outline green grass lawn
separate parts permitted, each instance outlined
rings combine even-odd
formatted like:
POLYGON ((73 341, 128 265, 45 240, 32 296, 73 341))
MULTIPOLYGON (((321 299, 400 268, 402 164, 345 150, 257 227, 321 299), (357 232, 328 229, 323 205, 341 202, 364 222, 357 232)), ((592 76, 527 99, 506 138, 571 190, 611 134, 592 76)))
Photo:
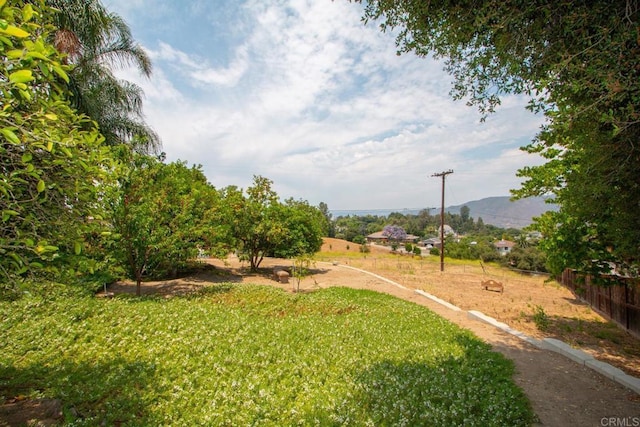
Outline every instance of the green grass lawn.
POLYGON ((239 285, 218 285, 193 296, 167 299, 122 297, 106 300, 49 291, 49 296, 33 295, 11 302, 0 302, 0 400, 17 396, 61 398, 67 425, 252 425, 275 426, 305 425, 438 426, 508 426, 531 425, 533 416, 525 395, 512 383, 513 364, 471 335, 420 306, 379 293, 335 287, 307 294, 292 294, 270 287, 239 285))

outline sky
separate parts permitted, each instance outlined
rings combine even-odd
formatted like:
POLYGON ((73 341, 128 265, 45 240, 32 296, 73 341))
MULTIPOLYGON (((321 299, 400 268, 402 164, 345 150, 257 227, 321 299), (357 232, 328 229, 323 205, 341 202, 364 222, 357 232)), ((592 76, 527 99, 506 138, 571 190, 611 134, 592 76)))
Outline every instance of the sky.
POLYGON ((145 94, 144 105, 145 121, 159 133, 168 161, 180 160, 201 166, 210 183, 219 189, 231 185, 247 189, 256 174, 268 178, 280 197, 306 200, 313 205, 325 202, 331 210, 415 209, 440 207, 442 179, 432 175, 452 169, 454 173, 446 176, 445 197, 447 206, 494 196, 509 196, 509 190, 518 187, 517 169, 542 163, 541 159, 518 149, 532 141, 544 120, 525 109, 526 99, 514 96, 504 97, 498 111, 482 122, 478 110, 450 97, 452 78, 443 71, 443 63, 409 54, 397 55, 394 34, 382 33, 376 23, 362 23, 362 5, 341 0, 102 0, 105 7, 126 19, 137 42, 146 50, 153 63, 152 78, 145 78, 135 69, 118 69, 116 75, 141 86, 145 94))

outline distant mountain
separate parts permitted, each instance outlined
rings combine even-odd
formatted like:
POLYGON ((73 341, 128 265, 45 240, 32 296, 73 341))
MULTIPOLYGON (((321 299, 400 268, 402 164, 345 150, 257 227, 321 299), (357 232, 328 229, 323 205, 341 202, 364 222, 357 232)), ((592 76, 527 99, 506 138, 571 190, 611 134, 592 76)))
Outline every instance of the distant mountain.
MULTIPOLYGON (((459 214, 461 206, 467 206, 470 210, 470 216, 476 221, 482 217, 484 224, 489 224, 504 228, 514 228, 521 229, 531 224, 533 218, 549 210, 558 210, 557 205, 546 203, 544 197, 537 197, 511 201, 507 195, 502 197, 491 197, 469 202, 459 205, 446 207, 444 211, 459 214)), ((404 215, 417 215, 421 209, 373 209, 369 210, 330 210, 334 219, 343 216, 379 216, 386 217, 393 213, 400 213, 404 215)), ((433 215, 439 215, 441 208, 433 209, 429 211, 433 215)))
POLYGON ((417 215, 421 209, 410 209, 405 208, 401 209, 374 209, 352 210, 330 210, 330 212, 334 218, 350 216, 359 216, 363 217, 367 216, 371 216, 388 217, 392 213, 399 213, 403 215, 417 215))
POLYGON ((520 229, 532 224, 532 218, 538 216, 547 211, 558 211, 558 205, 546 203, 544 197, 535 197, 523 199, 515 201, 511 201, 509 197, 504 197, 491 197, 465 203, 461 205, 446 207, 445 211, 452 213, 459 213, 462 206, 467 206, 470 210, 470 216, 476 220, 482 218, 485 224, 489 224, 504 228, 515 228, 520 229))

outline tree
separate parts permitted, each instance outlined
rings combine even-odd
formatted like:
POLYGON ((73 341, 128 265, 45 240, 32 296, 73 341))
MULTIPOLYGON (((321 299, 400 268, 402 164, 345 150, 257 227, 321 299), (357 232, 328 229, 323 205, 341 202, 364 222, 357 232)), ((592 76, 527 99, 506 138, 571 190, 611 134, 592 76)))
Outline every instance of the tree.
POLYGON ((360 242, 365 240, 365 235, 375 232, 380 230, 384 224, 385 217, 372 216, 370 215, 364 216, 350 216, 338 217, 335 222, 335 226, 336 232, 335 237, 354 242, 360 242))
POLYGON ((382 235, 391 241, 392 247, 394 251, 397 247, 399 242, 406 240, 407 235, 405 231, 401 226, 393 225, 388 225, 383 228, 382 235))
POLYGON ((231 207, 232 211, 230 219, 231 223, 231 233, 238 243, 240 253, 245 255, 250 259, 251 270, 256 270, 268 252, 273 251, 277 243, 284 238, 286 231, 276 218, 278 198, 276 193, 271 189, 272 181, 260 176, 254 176, 253 186, 248 188, 246 197, 241 189, 229 186, 225 192, 225 202, 231 207))
POLYGON ((535 246, 522 247, 516 246, 506 257, 507 262, 512 266, 520 270, 542 272, 546 272, 546 266, 544 253, 543 253, 535 246))
POLYGON ((312 274, 311 268, 316 265, 311 255, 304 254, 296 257, 293 262, 292 271, 292 275, 295 281, 295 286, 294 291, 299 292, 300 290, 300 281, 312 274))
POLYGON ((120 263, 126 268, 130 277, 136 280, 136 294, 140 295, 141 283, 145 275, 158 277, 175 276, 176 272, 187 265, 188 261, 197 257, 199 249, 210 246, 215 230, 211 221, 211 210, 216 208, 219 203, 219 194, 207 181, 200 167, 189 167, 183 162, 165 164, 155 157, 142 155, 125 150, 126 172, 122 174, 120 186, 111 199, 111 220, 114 232, 111 238, 111 247, 120 263))
MULTIPOLYGON (((640 44, 638 40, 639 2, 630 0, 561 1, 536 2, 487 0, 478 2, 441 2, 370 0, 366 4, 364 20, 379 20, 382 30, 397 28, 399 53, 411 52, 445 59, 445 68, 454 78, 452 93, 455 99, 466 99, 484 114, 494 111, 504 93, 524 94, 530 97, 529 109, 545 114, 549 121, 533 142, 524 148, 527 152, 536 153, 547 159, 544 165, 524 168, 518 174, 526 179, 520 189, 514 191, 514 197, 554 194, 552 201, 560 205, 561 214, 547 216, 540 225, 552 233, 567 234, 584 233, 574 243, 582 245, 577 252, 585 256, 578 259, 565 251, 565 245, 546 245, 548 259, 558 268, 600 269, 603 259, 614 259, 616 263, 632 267, 640 263, 640 217, 637 213, 640 196, 640 176, 637 172, 640 150, 637 143, 640 135, 640 44), (563 221, 549 226, 551 220, 563 221)), ((557 239, 551 234, 545 234, 545 239, 557 239)))
POLYGON ((334 224, 331 212, 329 210, 328 205, 324 202, 320 202, 318 208, 325 218, 326 222, 326 229, 323 236, 330 237, 335 237, 335 224, 334 224))
POLYGON ((277 193, 271 189, 273 181, 260 176, 254 176, 253 185, 246 190, 246 198, 242 190, 232 187, 227 188, 224 196, 225 202, 230 208, 231 233, 238 243, 238 251, 249 259, 252 270, 257 270, 265 256, 277 256, 289 258, 301 255, 310 255, 318 251, 322 244, 324 218, 319 209, 312 207, 305 201, 296 201, 289 199, 284 204, 279 201, 277 193))
POLYGON ((142 111, 142 89, 131 82, 117 79, 112 72, 114 68, 126 65, 135 66, 144 76, 150 76, 152 68, 150 59, 146 53, 134 40, 127 24, 121 17, 107 10, 99 0, 50 0, 50 4, 59 11, 50 15, 57 30, 53 38, 56 48, 66 55, 66 62, 74 66, 69 75, 69 86, 74 95, 72 99, 73 106, 96 121, 108 145, 133 144, 135 149, 144 153, 152 153, 157 151, 160 145, 160 138, 149 126, 144 123, 142 111))
POLYGON ((94 125, 85 117, 78 115, 69 107, 64 89, 58 82, 68 79, 67 68, 61 62, 60 55, 49 42, 49 30, 42 18, 51 12, 42 0, 24 4, 0 2, 0 46, 2 58, 0 62, 0 91, 2 95, 2 109, 0 113, 0 212, 2 216, 0 224, 0 281, 5 283, 20 275, 45 271, 56 272, 55 267, 65 268, 63 261, 82 252, 86 231, 95 225, 102 214, 98 199, 109 170, 110 155, 94 125))
POLYGON ((286 231, 286 235, 274 248, 273 255, 277 257, 288 258, 310 256, 319 251, 322 245, 326 229, 326 218, 322 212, 317 208, 309 205, 307 201, 301 200, 287 199, 284 204, 280 206, 281 212, 281 220, 286 231))

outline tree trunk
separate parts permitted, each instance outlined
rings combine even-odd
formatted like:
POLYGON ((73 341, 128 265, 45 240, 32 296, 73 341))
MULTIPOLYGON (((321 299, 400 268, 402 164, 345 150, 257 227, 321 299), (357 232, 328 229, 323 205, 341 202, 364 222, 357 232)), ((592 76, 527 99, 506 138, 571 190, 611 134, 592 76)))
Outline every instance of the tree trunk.
POLYGON ((141 268, 140 270, 137 269, 135 273, 136 279, 136 296, 141 296, 141 288, 142 276, 142 272, 141 268))

